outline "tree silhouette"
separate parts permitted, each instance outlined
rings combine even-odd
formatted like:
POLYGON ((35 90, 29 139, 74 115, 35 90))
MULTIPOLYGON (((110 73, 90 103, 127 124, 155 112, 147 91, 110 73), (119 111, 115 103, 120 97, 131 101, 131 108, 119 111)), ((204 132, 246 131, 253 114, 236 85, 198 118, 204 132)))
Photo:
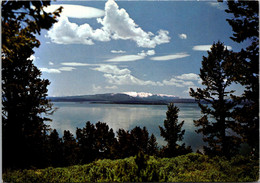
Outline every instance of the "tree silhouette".
POLYGON ((176 143, 183 140, 183 136, 185 132, 185 130, 182 130, 182 127, 184 123, 184 121, 183 121, 179 123, 178 120, 178 116, 179 108, 177 107, 172 103, 171 102, 168 106, 168 110, 166 113, 166 120, 164 120, 164 128, 160 126, 159 127, 161 134, 162 138, 163 136, 166 142, 167 140, 167 146, 163 149, 165 156, 172 157, 182 154, 183 149, 185 149, 185 144, 180 145, 176 143))
POLYGON ((225 11, 234 15, 234 17, 230 19, 226 19, 231 26, 234 32, 233 37, 230 38, 236 42, 240 43, 246 40, 251 41, 251 45, 241 51, 236 53, 234 57, 234 61, 229 63, 229 74, 235 82, 239 83, 245 87, 245 90, 242 96, 233 97, 238 102, 244 107, 235 108, 233 118, 240 123, 237 124, 239 125, 236 132, 244 138, 242 140, 250 145, 256 152, 258 155, 259 143, 259 1, 243 1, 239 0, 237 1, 228 1, 228 9, 225 11))
POLYGON ((105 123, 99 122, 95 124, 96 128, 95 134, 96 140, 96 149, 98 149, 98 158, 113 158, 113 147, 116 141, 115 135, 113 131, 113 129, 109 129, 109 126, 105 123))
POLYGON ((232 82, 232 78, 226 73, 227 66, 232 60, 233 56, 232 52, 227 50, 223 43, 218 42, 213 44, 210 51, 208 51, 208 57, 203 56, 202 67, 200 70, 200 77, 205 88, 198 88, 196 92, 191 88, 190 95, 199 101, 199 107, 201 108, 201 112, 205 115, 201 119, 193 121, 196 127, 202 127, 197 130, 197 133, 202 133, 204 137, 203 140, 208 143, 208 146, 204 146, 205 152, 209 154, 216 154, 220 155, 231 156, 235 150, 238 142, 238 138, 234 132, 234 129, 238 126, 232 119, 232 110, 236 104, 231 100, 231 94, 235 91, 228 91, 228 86, 230 86, 232 82), (207 102, 207 104, 203 104, 203 102, 207 102))
POLYGON ((154 134, 152 134, 149 139, 148 142, 147 153, 148 155, 152 155, 157 156, 158 154, 158 143, 156 141, 156 136, 155 138, 154 134))
POLYGON ((95 133, 96 131, 95 126, 88 121, 83 129, 81 129, 77 128, 76 133, 76 138, 78 143, 79 151, 79 157, 80 163, 87 163, 92 161, 96 158, 98 154, 98 150, 96 144, 97 143, 96 140, 95 133))
POLYGON ((41 72, 34 66, 33 61, 30 57, 34 52, 33 49, 39 47, 40 43, 35 36, 36 33, 40 34, 41 29, 49 29, 54 22, 56 22, 55 17, 59 15, 60 9, 53 13, 47 13, 41 9, 49 5, 49 1, 5 1, 1 3, 2 17, 1 16, 2 27, 2 52, 1 56, 2 60, 2 99, 3 109, 2 113, 3 139, 3 167, 17 168, 21 167, 38 166, 44 166, 45 162, 44 157, 45 150, 43 145, 46 138, 47 127, 43 122, 50 119, 41 116, 42 113, 49 114, 52 112, 52 104, 46 99, 47 93, 47 88, 49 81, 40 78, 41 72))
POLYGON ((55 128, 50 134, 49 136, 48 143, 49 164, 50 165, 54 167, 58 167, 63 165, 63 159, 64 161, 63 152, 63 145, 62 140, 59 136, 59 135, 55 128))
POLYGON ((78 163, 77 152, 78 151, 77 146, 76 140, 73 135, 69 130, 65 130, 64 132, 63 139, 63 154, 64 160, 63 162, 64 166, 69 166, 74 165, 78 163))

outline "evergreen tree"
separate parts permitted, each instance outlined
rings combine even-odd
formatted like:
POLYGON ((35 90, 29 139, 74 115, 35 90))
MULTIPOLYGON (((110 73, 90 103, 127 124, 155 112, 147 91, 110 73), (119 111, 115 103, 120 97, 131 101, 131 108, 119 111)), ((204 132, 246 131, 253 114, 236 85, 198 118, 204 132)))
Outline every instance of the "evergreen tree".
POLYGON ((118 151, 118 158, 124 158, 128 157, 133 156, 134 153, 132 152, 133 150, 133 144, 131 138, 131 133, 130 135, 129 131, 125 131, 124 129, 119 129, 117 132, 118 143, 116 144, 116 148, 118 151))
POLYGON ((112 149, 116 141, 114 131, 113 133, 113 129, 109 129, 109 126, 105 123, 99 122, 95 124, 96 128, 95 134, 96 140, 96 149, 98 149, 98 158, 113 158, 113 149, 112 149))
POLYGON ((233 53, 227 50, 223 43, 218 42, 218 43, 212 45, 211 50, 212 51, 208 51, 208 57, 203 56, 202 67, 200 70, 200 77, 205 88, 198 88, 196 92, 191 88, 190 95, 199 101, 199 107, 201 108, 201 112, 205 115, 201 119, 193 121, 196 127, 202 127, 197 130, 197 133, 202 133, 204 137, 203 140, 208 143, 208 146, 204 146, 204 149, 207 154, 231 156, 236 150, 238 142, 238 138, 234 132, 237 125, 232 118, 232 110, 236 104, 231 100, 231 94, 235 91, 228 91, 228 86, 230 86, 232 82, 232 78, 226 73, 227 66, 232 60, 233 53), (203 102, 207 102, 207 104, 203 104, 203 102))
POLYGON ((63 166, 69 166, 73 165, 78 164, 77 153, 78 155, 77 150, 78 152, 76 140, 73 135, 69 130, 64 130, 63 141, 63 156, 64 158, 63 162, 63 166))
POLYGON ((83 163, 88 163, 95 160, 96 159, 98 155, 98 151, 96 143, 97 143, 95 135, 96 131, 95 126, 88 121, 83 129, 79 129, 77 128, 76 134, 76 138, 78 143, 79 151, 79 159, 80 163, 85 164, 83 163))
POLYGON ((53 13, 46 13, 42 8, 49 5, 50 1, 3 1, 1 4, 2 15, 1 19, 2 27, 2 51, 1 55, 2 61, 2 101, 3 109, 2 113, 3 139, 3 168, 20 168, 32 166, 42 167, 45 166, 45 159, 43 145, 46 138, 47 126, 43 123, 48 119, 41 116, 41 113, 50 114, 52 110, 52 104, 46 99, 47 93, 47 88, 49 81, 40 78, 41 72, 33 65, 33 60, 28 58, 34 53, 33 49, 39 47, 40 43, 35 36, 36 33, 40 34, 41 29, 48 29, 56 22, 55 17, 59 15, 60 9, 53 13))
POLYGON ((55 128, 50 134, 49 137, 48 141, 48 145, 49 151, 48 150, 49 158, 49 164, 54 167, 62 166, 63 164, 63 145, 62 140, 59 136, 59 135, 55 128))
POLYGON ((168 146, 164 147, 164 154, 169 157, 173 157, 178 155, 181 154, 180 150, 184 148, 182 147, 185 147, 185 144, 180 145, 176 143, 183 140, 183 136, 185 132, 185 130, 182 130, 182 127, 184 123, 184 121, 183 121, 179 123, 178 120, 178 116, 179 108, 177 107, 172 103, 171 102, 168 106, 168 110, 166 113, 166 120, 164 120, 164 128, 160 126, 159 127, 161 134, 162 138, 163 136, 166 142, 167 140, 167 145, 168 146))
POLYGON ((233 118, 239 122, 236 132, 243 137, 242 141, 249 144, 252 148, 256 150, 255 154, 258 154, 259 144, 259 1, 243 1, 239 0, 237 1, 228 1, 228 9, 225 11, 234 15, 234 17, 226 21, 231 25, 234 32, 233 37, 231 39, 236 42, 240 43, 246 40, 251 41, 251 45, 246 48, 235 54, 233 61, 229 63, 229 67, 228 73, 234 81, 239 83, 245 87, 245 90, 242 96, 237 96, 233 98, 243 106, 235 109, 233 118))
POLYGON ((158 154, 158 143, 156 141, 156 136, 155 138, 154 134, 152 134, 149 139, 148 142, 147 153, 148 155, 152 155, 157 156, 158 154))
POLYGON ((147 154, 148 150, 148 146, 149 134, 146 128, 147 127, 143 127, 143 129, 137 126, 135 128, 131 130, 130 135, 131 133, 131 142, 133 145, 132 152, 133 150, 133 155, 137 155, 139 151, 141 151, 146 154, 147 154))

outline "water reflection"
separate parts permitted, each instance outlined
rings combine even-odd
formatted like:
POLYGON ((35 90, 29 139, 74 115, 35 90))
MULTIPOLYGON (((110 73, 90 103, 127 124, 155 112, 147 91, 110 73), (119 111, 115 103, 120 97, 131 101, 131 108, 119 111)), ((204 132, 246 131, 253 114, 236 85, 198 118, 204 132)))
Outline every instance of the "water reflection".
MULTIPOLYGON (((76 127, 80 128, 84 127, 86 122, 89 121, 92 123, 97 123, 98 121, 105 122, 116 132, 118 129, 122 128, 126 130, 130 130, 137 126, 141 127, 146 126, 149 132, 149 135, 153 133, 156 137, 159 145, 164 145, 165 143, 163 139, 160 135, 160 132, 158 126, 163 126, 163 122, 166 117, 167 105, 140 105, 98 104, 83 103, 63 102, 58 102, 53 105, 59 109, 54 113, 52 117, 53 121, 50 126, 58 131, 62 137, 64 130, 68 130, 75 135, 76 127)), ((184 142, 188 145, 192 146, 193 150, 200 149, 203 144, 201 136, 195 133, 195 128, 192 121, 201 117, 200 110, 196 104, 175 104, 180 108, 179 117, 179 121, 185 120, 185 122, 183 127, 185 130, 184 142)))

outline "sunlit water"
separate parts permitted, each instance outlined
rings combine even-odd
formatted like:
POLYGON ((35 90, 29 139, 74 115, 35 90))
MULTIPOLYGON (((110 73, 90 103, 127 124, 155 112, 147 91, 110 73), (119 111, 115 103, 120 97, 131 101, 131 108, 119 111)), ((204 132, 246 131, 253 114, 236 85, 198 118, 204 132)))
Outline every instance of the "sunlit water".
MULTIPOLYGON (((53 106, 58 108, 56 112, 50 117, 54 120, 50 123, 50 127, 57 130, 61 137, 64 130, 68 130, 75 135, 76 128, 83 128, 88 120, 92 123, 97 123, 98 121, 105 122, 116 132, 118 129, 122 128, 126 130, 132 130, 135 126, 146 127, 150 135, 153 133, 156 137, 159 146, 166 144, 162 137, 160 135, 160 131, 158 126, 163 126, 163 123, 166 117, 167 105, 139 105, 117 104, 93 104, 85 102, 81 103, 77 102, 55 102, 53 106)), ((178 106, 180 110, 179 115, 179 122, 184 121, 183 129, 185 129, 185 133, 183 141, 187 145, 191 146, 193 150, 201 149, 203 145, 202 136, 195 132, 196 128, 193 123, 193 120, 199 119, 201 115, 199 107, 194 103, 177 103, 176 106, 178 106)))

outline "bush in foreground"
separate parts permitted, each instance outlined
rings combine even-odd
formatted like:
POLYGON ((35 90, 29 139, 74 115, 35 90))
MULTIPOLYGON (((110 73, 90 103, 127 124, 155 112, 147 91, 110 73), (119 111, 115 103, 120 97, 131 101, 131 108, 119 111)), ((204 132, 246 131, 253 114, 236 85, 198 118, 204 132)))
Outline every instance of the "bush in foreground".
POLYGON ((50 167, 45 169, 9 171, 3 173, 3 180, 6 182, 91 182, 147 182, 151 181, 156 182, 231 182, 244 182, 257 181, 259 177, 258 170, 259 172, 259 167, 258 160, 253 160, 248 157, 238 156, 234 157, 230 160, 220 157, 209 158, 208 156, 194 153, 173 158, 156 158, 152 156, 148 157, 147 155, 139 154, 139 156, 116 160, 99 160, 89 164, 83 165, 77 165, 64 168, 54 168, 50 167))

